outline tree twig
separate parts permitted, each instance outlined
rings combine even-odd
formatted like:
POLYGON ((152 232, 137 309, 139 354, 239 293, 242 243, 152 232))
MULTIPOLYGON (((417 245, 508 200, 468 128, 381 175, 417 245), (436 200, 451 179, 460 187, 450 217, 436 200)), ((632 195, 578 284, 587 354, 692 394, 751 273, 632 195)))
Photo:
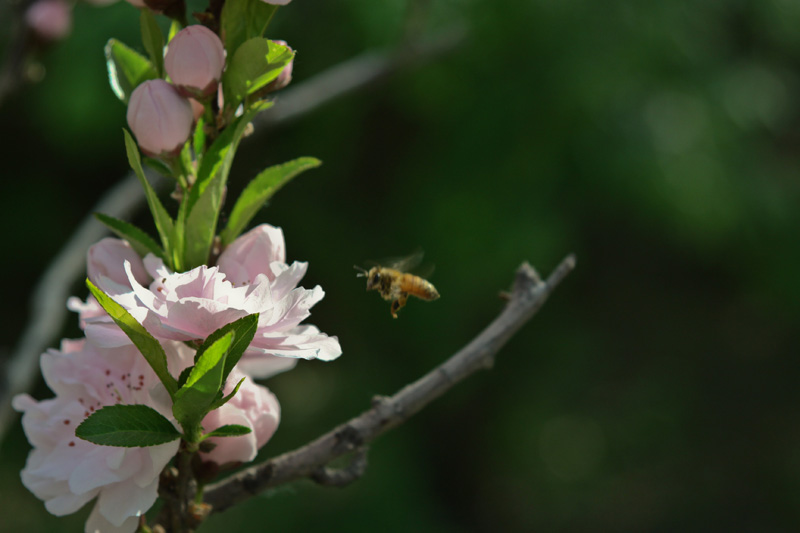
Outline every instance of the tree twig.
POLYGON ((549 295, 575 266, 575 258, 571 255, 562 261, 546 281, 542 281, 534 269, 526 262, 518 269, 509 301, 498 317, 467 345, 441 365, 415 382, 408 385, 391 397, 380 397, 375 400, 371 409, 330 431, 305 446, 238 473, 228 479, 207 487, 204 501, 212 506, 212 512, 220 512, 269 488, 299 479, 317 476, 322 468, 336 458, 363 447, 385 432, 401 424, 462 380, 481 369, 490 368, 498 351, 541 307, 549 295))
MULTIPOLYGON (((67 313, 65 305, 69 289, 77 279, 85 275, 85 257, 87 248, 108 232, 90 213, 84 220, 47 269, 32 294, 30 321, 6 365, 4 375, 0 377, 0 443, 14 415, 11 406, 11 398, 15 395, 29 390, 36 379, 39 355, 50 346, 63 326, 67 313)), ((398 51, 382 53, 366 53, 341 63, 279 94, 277 105, 258 122, 254 133, 245 142, 255 142, 264 131, 290 122, 337 98, 364 88, 394 73, 423 63, 455 49, 465 38, 465 30, 457 28, 398 51)), ((130 173, 93 208, 92 213, 100 212, 124 220, 144 203, 144 194, 134 174, 130 173)))
POLYGON ((355 481, 363 476, 366 471, 367 465, 367 447, 357 449, 350 462, 346 467, 338 469, 333 469, 325 466, 321 466, 310 475, 311 479, 321 485, 328 486, 343 487, 355 481))

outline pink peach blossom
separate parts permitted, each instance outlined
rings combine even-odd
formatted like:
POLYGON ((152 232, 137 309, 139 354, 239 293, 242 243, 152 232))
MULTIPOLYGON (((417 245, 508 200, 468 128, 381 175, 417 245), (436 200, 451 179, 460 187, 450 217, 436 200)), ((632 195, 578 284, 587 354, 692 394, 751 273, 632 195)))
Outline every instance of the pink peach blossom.
MULTIPOLYGON (((124 262, 129 260, 135 278, 141 283, 149 283, 151 279, 138 255, 126 241, 114 238, 105 238, 90 247, 87 254, 87 276, 96 286, 101 286, 106 293, 112 295, 124 294, 132 291, 124 267, 124 262)), ((110 320, 102 327, 94 327, 87 331, 87 337, 95 344, 102 347, 115 347, 127 345, 129 341, 123 332, 114 324, 93 296, 89 296, 85 303, 75 297, 68 298, 67 307, 71 310, 79 313, 81 328, 85 330, 87 319, 97 319, 110 320)))
POLYGON ((201 454, 204 460, 216 462, 221 465, 228 463, 253 461, 259 450, 272 436, 277 428, 280 418, 280 407, 276 398, 267 388, 257 384, 235 368, 229 376, 223 394, 230 394, 237 383, 243 378, 246 378, 233 398, 220 408, 209 413, 202 422, 205 431, 211 431, 224 425, 236 424, 248 427, 252 430, 250 434, 234 437, 212 437, 207 440, 217 446, 210 452, 201 454))
MULTIPOLYGON (((178 441, 145 448, 126 448, 96 445, 75 436, 75 428, 91 413, 105 406, 119 404, 144 404, 154 408, 171 419, 171 411, 166 392, 150 367, 133 345, 112 349, 99 348, 82 339, 77 341, 64 341, 60 350, 50 350, 41 356, 41 367, 46 383, 55 394, 54 398, 38 401, 26 394, 16 396, 13 401, 14 408, 22 413, 23 428, 33 449, 21 474, 24 485, 44 502, 49 512, 59 516, 73 513, 92 499, 98 498, 85 531, 134 532, 137 526, 137 517, 148 510, 156 500, 159 474, 178 450, 178 441)), ((180 343, 164 343, 171 371, 176 373, 192 362, 193 351, 180 343)))
MULTIPOLYGON (((175 273, 168 269, 161 260, 151 255, 142 260, 129 254, 125 246, 112 247, 108 242, 90 255, 93 272, 108 272, 109 275, 96 275, 92 281, 124 307, 156 338, 181 341, 200 341, 221 327, 249 314, 260 313, 258 327, 253 341, 239 362, 240 369, 254 377, 265 378, 294 367, 299 358, 330 361, 342 354, 337 338, 326 335, 314 326, 301 323, 310 316, 310 308, 324 297, 324 291, 319 287, 308 289, 297 286, 307 270, 307 263, 295 262, 290 265, 285 262, 285 246, 281 229, 264 224, 254 228, 237 239, 223 251, 215 267, 201 266, 187 272, 175 273), (127 281, 121 280, 113 264, 117 260, 125 265, 127 281)), ((87 338, 99 346, 112 347, 124 345, 130 341, 90 297, 85 304, 72 297, 68 306, 79 313, 87 338)))

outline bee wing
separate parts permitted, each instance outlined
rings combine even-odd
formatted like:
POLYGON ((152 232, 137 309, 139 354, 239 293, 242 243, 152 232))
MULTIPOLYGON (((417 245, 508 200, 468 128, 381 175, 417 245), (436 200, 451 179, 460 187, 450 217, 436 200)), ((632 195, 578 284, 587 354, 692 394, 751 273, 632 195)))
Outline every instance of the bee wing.
POLYGON ((385 267, 397 270, 401 272, 413 273, 415 275, 425 278, 429 277, 435 269, 435 265, 427 263, 420 267, 425 252, 419 247, 415 251, 408 255, 385 258, 379 261, 368 260, 364 262, 367 269, 374 267, 385 267))
POLYGON ((395 269, 402 272, 410 272, 421 263, 425 252, 420 248, 418 248, 413 252, 406 256, 397 257, 388 259, 383 265, 384 266, 395 269))

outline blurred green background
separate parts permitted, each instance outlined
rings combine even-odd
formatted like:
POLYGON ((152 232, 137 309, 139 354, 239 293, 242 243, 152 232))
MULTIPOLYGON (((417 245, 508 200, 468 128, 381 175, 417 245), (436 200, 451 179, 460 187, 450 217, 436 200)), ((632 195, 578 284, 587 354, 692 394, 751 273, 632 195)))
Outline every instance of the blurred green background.
MULTIPOLYGON (((792 0, 676 0, 669 2, 569 0, 385 0, 298 0, 279 12, 269 33, 298 49, 294 83, 369 49, 389 50, 410 36, 430 35, 464 23, 470 32, 461 48, 434 63, 404 71, 381 85, 346 97, 242 147, 231 177, 234 190, 265 166, 303 155, 319 156, 326 164, 285 187, 258 219, 284 228, 290 260, 310 261, 304 286, 322 285, 327 293, 309 321, 340 340, 345 353, 336 363, 307 363, 267 382, 282 402, 283 419, 276 437, 262 450, 265 457, 293 449, 366 408, 373 394, 391 394, 462 347, 499 312, 516 267, 527 259, 546 275, 567 253, 576 252, 579 267, 499 356, 494 370, 476 375, 371 447, 366 477, 342 490, 299 481, 212 518, 200 531, 477 531, 794 531, 800 529, 800 281, 800 152, 800 3, 792 0), (366 294, 351 265, 407 253, 422 246, 443 298, 430 304, 412 300, 396 321, 376 294, 366 294)), ((97 198, 127 172, 122 139, 124 109, 107 86, 102 47, 112 35, 140 48, 136 11, 122 3, 105 8, 77 5, 72 36, 42 56, 47 76, 0 106, 2 178, 0 227, 5 228, 3 346, 7 354, 27 321, 28 291, 97 198)), ((68 518, 52 518, 18 480, 29 449, 18 422, 0 451, 0 499, 7 531, 80 531, 88 509, 68 518)), ((65 334, 78 334, 73 316, 65 334)), ((35 396, 51 396, 42 383, 35 396)))

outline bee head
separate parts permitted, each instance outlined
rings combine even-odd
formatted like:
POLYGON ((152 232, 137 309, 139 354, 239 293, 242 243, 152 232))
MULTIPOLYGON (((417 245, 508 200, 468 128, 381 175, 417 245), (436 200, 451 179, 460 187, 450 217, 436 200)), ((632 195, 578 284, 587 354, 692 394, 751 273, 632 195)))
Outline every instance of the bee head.
POLYGON ((379 271, 378 267, 372 267, 367 274, 367 290, 373 290, 380 289, 381 285, 381 274, 379 271))

